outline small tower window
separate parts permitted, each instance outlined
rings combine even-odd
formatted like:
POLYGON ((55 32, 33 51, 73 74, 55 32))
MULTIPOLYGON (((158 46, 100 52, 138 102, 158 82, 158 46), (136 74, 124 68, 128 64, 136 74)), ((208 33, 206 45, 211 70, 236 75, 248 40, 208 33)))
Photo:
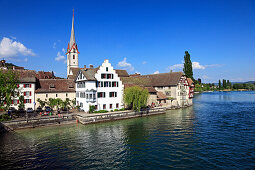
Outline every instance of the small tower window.
POLYGON ((106 67, 106 71, 108 72, 108 67, 106 67))
POLYGON ((75 55, 73 55, 73 59, 75 59, 75 55))

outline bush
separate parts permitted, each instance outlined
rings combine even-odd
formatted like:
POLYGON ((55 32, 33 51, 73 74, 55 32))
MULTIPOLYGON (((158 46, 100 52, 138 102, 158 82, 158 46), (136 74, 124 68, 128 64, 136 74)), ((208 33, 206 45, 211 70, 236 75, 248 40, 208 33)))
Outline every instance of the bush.
POLYGON ((114 113, 116 111, 120 111, 118 109, 114 109, 114 113))
POLYGON ((7 121, 12 119, 10 118, 12 117, 8 116, 8 114, 2 114, 4 115, 0 115, 0 122, 3 121, 7 121))
POLYGON ((123 108, 119 109, 119 111, 124 111, 125 109, 126 108, 123 108))
POLYGON ((94 113, 107 113, 109 111, 105 110, 101 110, 97 111, 92 112, 94 113))
POLYGON ((94 105, 90 105, 89 108, 89 113, 93 113, 95 111, 96 107, 94 105))

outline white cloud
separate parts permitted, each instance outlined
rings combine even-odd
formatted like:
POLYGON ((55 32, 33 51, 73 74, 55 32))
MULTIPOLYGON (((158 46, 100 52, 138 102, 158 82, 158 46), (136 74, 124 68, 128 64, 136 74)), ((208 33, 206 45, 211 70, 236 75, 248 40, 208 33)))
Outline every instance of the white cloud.
MULTIPOLYGON (((202 65, 198 62, 192 62, 192 66, 193 70, 203 70, 210 67, 218 67, 222 65, 218 64, 204 65, 202 65)), ((184 66, 183 64, 176 64, 172 66, 169 66, 169 69, 172 70, 182 70, 184 66)))
POLYGON ((142 62, 143 65, 148 63, 145 61, 142 62))
POLYGON ((135 74, 141 74, 141 72, 136 71, 135 74))
POLYGON ((13 36, 9 36, 13 39, 15 39, 17 38, 13 36))
POLYGON ((62 52, 65 53, 65 49, 63 48, 62 47, 62 52))
POLYGON ((159 71, 158 70, 153 73, 154 74, 159 74, 159 71))
POLYGON ((11 57, 15 57, 20 55, 27 56, 35 56, 35 53, 30 49, 29 49, 26 47, 21 43, 17 41, 13 41, 13 40, 6 37, 3 37, 3 38, 0 43, 0 57, 7 57, 5 58, 11 57))
POLYGON ((134 67, 129 63, 125 60, 127 60, 126 57, 123 59, 123 61, 118 62, 118 66, 128 70, 129 71, 134 71, 134 67))
POLYGON ((58 52, 57 55, 58 56, 54 59, 57 61, 59 61, 65 59, 65 56, 61 55, 61 52, 58 52))
POLYGON ((24 62, 27 62, 28 60, 28 58, 26 58, 25 57, 24 62))
POLYGON ((201 63, 197 62, 192 62, 192 68, 195 69, 205 69, 205 66, 199 64, 201 63))
POLYGON ((176 64, 172 66, 169 66, 169 69, 172 70, 178 70, 183 68, 183 64, 176 64))

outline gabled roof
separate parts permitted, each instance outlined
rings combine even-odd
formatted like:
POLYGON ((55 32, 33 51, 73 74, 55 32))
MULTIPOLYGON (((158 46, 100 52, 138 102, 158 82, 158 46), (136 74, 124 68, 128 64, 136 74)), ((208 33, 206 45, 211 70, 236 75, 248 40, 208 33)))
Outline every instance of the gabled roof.
POLYGON ((19 82, 24 83, 28 83, 30 82, 35 83, 36 81, 36 72, 33 70, 13 70, 15 74, 16 73, 18 76, 18 78, 19 82))
POLYGON ((190 86, 194 83, 191 78, 187 78, 188 84, 190 86))
POLYGON ((161 92, 157 92, 157 99, 167 99, 166 95, 161 92))
POLYGON ((67 79, 68 78, 69 79, 73 79, 74 80, 76 78, 77 74, 81 69, 82 68, 70 68, 73 74, 74 75, 68 75, 67 79))
POLYGON ((117 69, 115 70, 119 77, 129 77, 129 75, 126 70, 123 70, 117 69))
POLYGON ((38 88, 34 91, 37 93, 55 92, 75 92, 75 84, 73 80, 63 79, 40 79, 38 82, 38 88))
POLYGON ((95 81, 96 80, 95 75, 99 68, 99 67, 95 68, 85 68, 81 69, 81 71, 87 80, 90 80, 95 81))
POLYGON ((140 75, 129 77, 122 77, 121 80, 122 80, 124 84, 133 84, 141 86, 149 87, 150 86, 154 87, 157 86, 173 86, 178 84, 181 77, 184 76, 184 73, 180 72, 171 72, 169 73, 165 73, 146 75, 140 75))

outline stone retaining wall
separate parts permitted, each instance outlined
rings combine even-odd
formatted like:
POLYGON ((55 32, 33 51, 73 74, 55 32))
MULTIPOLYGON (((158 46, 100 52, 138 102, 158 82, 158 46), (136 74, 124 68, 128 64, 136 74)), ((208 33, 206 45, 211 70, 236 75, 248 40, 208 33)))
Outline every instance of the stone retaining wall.
POLYGON ((126 119, 137 117, 140 117, 154 115, 162 114, 166 113, 166 109, 164 108, 161 108, 157 109, 153 109, 146 111, 135 112, 133 111, 124 112, 110 113, 99 115, 95 115, 91 114, 91 116, 89 116, 77 115, 76 118, 77 119, 79 123, 84 124, 98 123, 101 122, 117 120, 126 119))
POLYGON ((61 117, 55 116, 44 117, 29 119, 28 121, 24 120, 14 120, 10 121, 2 122, 4 126, 8 127, 8 131, 13 130, 25 128, 32 128, 41 126, 62 124, 65 123, 76 120, 74 115, 66 115, 61 117))

